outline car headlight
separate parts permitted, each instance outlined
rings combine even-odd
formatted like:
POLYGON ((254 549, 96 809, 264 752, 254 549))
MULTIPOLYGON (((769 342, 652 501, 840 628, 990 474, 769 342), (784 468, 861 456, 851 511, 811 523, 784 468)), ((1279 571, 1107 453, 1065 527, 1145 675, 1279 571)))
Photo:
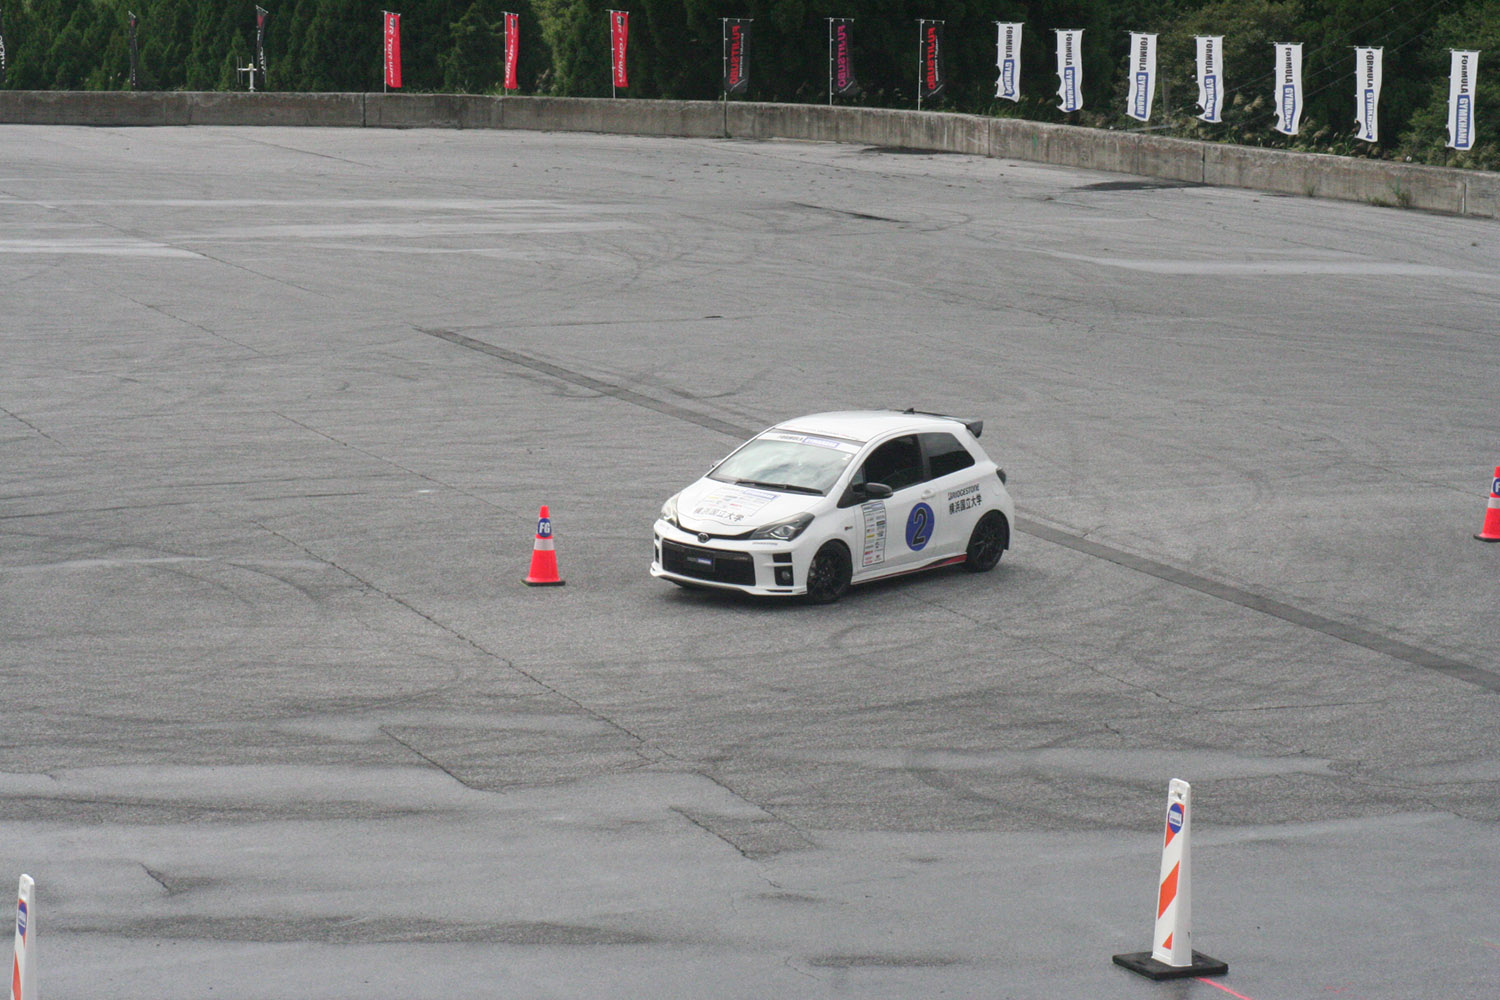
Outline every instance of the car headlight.
POLYGON ((810 513, 804 513, 788 520, 765 526, 755 530, 750 536, 751 540, 768 540, 789 541, 795 539, 811 524, 815 517, 810 513))
POLYGON ((665 501, 661 509, 659 517, 675 527, 679 527, 677 504, 678 495, 674 495, 665 501))

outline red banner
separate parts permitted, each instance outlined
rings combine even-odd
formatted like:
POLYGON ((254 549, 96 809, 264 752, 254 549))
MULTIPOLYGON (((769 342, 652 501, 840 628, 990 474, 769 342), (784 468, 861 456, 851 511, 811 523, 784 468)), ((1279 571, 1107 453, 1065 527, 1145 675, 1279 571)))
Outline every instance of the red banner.
POLYGON ((945 77, 943 59, 943 21, 922 20, 921 25, 921 45, 922 69, 918 90, 919 99, 932 98, 941 94, 945 87, 945 77))
POLYGON ((852 63, 852 19, 830 19, 831 89, 833 94, 844 95, 855 89, 857 84, 852 63))
POLYGON ((624 88, 628 86, 626 59, 628 40, 628 11, 611 10, 609 14, 611 21, 611 40, 613 83, 615 88, 624 88))
POLYGON ((400 13, 383 12, 384 24, 385 83, 387 87, 398 88, 402 87, 400 41, 400 13))
POLYGON ((724 49, 723 60, 724 64, 723 85, 726 94, 740 94, 747 91, 749 80, 749 44, 751 19, 723 19, 724 31, 723 43, 724 49))
POLYGON ((519 34, 519 19, 517 14, 507 12, 504 16, 505 31, 504 52, 504 89, 513 90, 519 89, 517 73, 519 34))

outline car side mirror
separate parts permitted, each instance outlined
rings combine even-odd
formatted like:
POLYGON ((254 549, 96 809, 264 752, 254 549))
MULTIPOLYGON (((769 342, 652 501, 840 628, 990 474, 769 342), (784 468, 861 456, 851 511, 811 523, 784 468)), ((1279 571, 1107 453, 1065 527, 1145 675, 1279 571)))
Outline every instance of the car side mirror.
POLYGON ((867 483, 865 484, 851 484, 845 491, 837 506, 841 508, 851 507, 872 500, 886 499, 894 493, 888 485, 880 483, 867 483))

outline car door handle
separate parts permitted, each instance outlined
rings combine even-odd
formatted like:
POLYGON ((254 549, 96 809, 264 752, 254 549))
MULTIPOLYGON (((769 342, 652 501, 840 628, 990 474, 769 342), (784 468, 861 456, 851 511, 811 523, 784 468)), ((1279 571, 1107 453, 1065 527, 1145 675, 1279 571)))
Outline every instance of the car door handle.
POLYGON ((921 500, 927 500, 932 499, 936 494, 936 492, 932 490, 928 490, 921 494, 921 500))

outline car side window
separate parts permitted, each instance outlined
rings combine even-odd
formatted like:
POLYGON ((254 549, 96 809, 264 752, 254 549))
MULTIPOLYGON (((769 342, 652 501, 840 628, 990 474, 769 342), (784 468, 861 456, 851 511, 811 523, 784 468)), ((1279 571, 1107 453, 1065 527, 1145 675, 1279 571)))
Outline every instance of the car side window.
POLYGON ((881 445, 870 455, 853 480, 855 486, 870 483, 882 483, 896 491, 923 481, 923 467, 921 450, 916 435, 908 435, 896 438, 881 445))
POLYGON ((926 452, 930 470, 930 478, 936 479, 975 465, 975 461, 972 455, 953 435, 946 433, 928 433, 921 435, 921 443, 926 452))

